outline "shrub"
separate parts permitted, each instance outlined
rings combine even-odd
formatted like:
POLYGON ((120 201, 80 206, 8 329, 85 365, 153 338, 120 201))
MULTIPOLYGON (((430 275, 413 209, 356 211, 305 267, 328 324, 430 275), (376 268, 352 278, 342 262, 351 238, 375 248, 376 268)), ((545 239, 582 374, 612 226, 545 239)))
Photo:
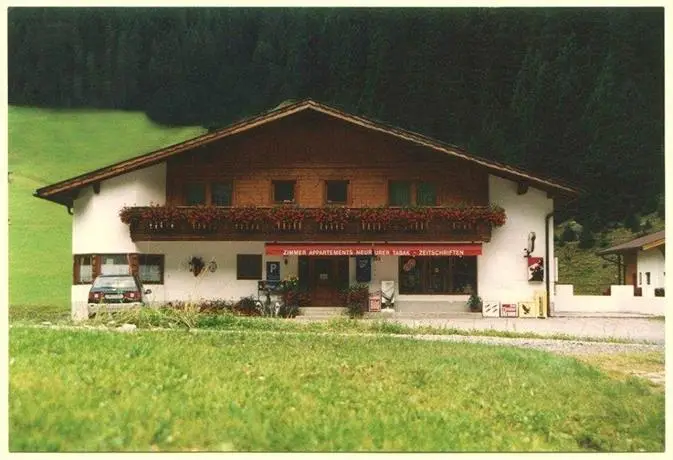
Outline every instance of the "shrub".
POLYGON ((248 296, 240 299, 233 307, 232 311, 236 314, 244 316, 260 316, 261 314, 257 304, 257 300, 252 296, 248 296))
POLYGON ((560 241, 562 242, 566 242, 575 241, 576 239, 576 235, 574 230, 568 225, 566 225, 561 235, 560 241))
POLYGON ((657 216, 661 219, 665 219, 665 199, 663 194, 658 197, 657 209, 656 212, 657 212, 657 216))
POLYGON ((665 289, 663 288, 655 288, 654 293, 655 296, 658 297, 664 297, 665 295, 665 289))
POLYGON ((634 214, 629 214, 629 216, 625 219, 624 224, 625 227, 629 229, 632 233, 638 233, 641 229, 640 217, 638 215, 634 214))
POLYGON ((224 300, 217 299, 213 300, 206 300, 199 304, 199 313, 218 314, 230 313, 233 311, 234 303, 230 301, 224 300))
POLYGON ((344 289, 340 293, 340 302, 342 306, 346 307, 346 314, 351 318, 362 317, 368 306, 369 298, 369 286, 366 284, 356 284, 344 289))
POLYGON ((593 233, 586 226, 581 232, 579 240, 578 247, 582 249, 587 249, 592 248, 595 244, 595 239, 593 233))
POLYGON ((481 297, 480 297, 475 294, 471 294, 467 302, 467 305, 472 312, 481 312, 483 307, 483 303, 481 297))
POLYGON ((650 219, 647 219, 642 229, 643 231, 648 232, 652 230, 653 226, 653 225, 650 219))

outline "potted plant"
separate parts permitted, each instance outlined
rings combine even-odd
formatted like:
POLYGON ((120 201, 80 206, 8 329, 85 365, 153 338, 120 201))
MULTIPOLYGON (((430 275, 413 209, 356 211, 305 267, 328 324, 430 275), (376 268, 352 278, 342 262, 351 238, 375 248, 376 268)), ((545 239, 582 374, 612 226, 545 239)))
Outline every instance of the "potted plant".
POLYGON ((477 295, 475 293, 471 294, 467 302, 467 305, 472 312, 480 312, 482 311, 483 303, 482 298, 477 295))

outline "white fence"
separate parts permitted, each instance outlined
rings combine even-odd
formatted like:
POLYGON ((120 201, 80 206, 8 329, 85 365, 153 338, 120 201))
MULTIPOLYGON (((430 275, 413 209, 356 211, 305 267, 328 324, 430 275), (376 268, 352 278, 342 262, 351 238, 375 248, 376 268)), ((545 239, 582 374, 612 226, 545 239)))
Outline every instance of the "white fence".
POLYGON ((557 284, 555 288, 555 294, 553 316, 562 316, 566 313, 577 314, 637 314, 661 316, 665 315, 666 297, 640 296, 635 296, 633 285, 612 285, 610 289, 611 295, 574 295, 574 286, 557 284))

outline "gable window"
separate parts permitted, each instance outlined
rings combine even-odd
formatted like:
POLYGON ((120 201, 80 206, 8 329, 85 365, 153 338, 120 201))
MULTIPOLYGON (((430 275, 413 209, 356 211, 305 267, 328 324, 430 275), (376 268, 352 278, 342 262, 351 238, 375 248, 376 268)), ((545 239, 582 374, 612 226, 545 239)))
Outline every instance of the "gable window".
POLYGON ((258 254, 237 254, 237 280, 262 280, 262 256, 258 254))
POLYGON ((211 204, 215 206, 232 206, 232 198, 233 186, 232 182, 219 182, 211 184, 211 204))
POLYGON ((389 181, 389 206, 406 206, 411 205, 411 183, 408 181, 389 181))
POLYGON ((437 206, 437 198, 435 184, 427 182, 418 182, 416 190, 416 204, 419 206, 437 206))
POLYGON ((327 204, 347 204, 348 194, 348 181, 326 181, 326 200, 327 204))
POLYGON ((164 266, 164 255, 158 254, 138 254, 138 274, 140 281, 144 284, 163 284, 164 266))
POLYGON ((74 263, 73 284, 87 284, 92 283, 93 279, 93 255, 74 255, 74 263))
POLYGON ((206 205, 206 192, 204 183, 186 183, 186 206, 206 205))
POLYGON ((295 201, 295 181, 273 181, 273 201, 276 203, 291 203, 295 201))

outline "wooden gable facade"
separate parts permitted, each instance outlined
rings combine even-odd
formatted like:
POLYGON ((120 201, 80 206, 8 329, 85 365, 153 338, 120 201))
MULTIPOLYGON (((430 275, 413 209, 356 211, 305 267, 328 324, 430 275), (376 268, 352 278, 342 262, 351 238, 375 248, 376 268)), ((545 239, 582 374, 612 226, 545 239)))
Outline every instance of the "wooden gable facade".
POLYGON ((167 204, 186 206, 188 184, 204 184, 207 197, 212 196, 212 184, 230 184, 233 191, 231 206, 273 206, 280 203, 274 200, 273 187, 274 181, 294 182, 294 204, 304 207, 320 207, 328 204, 326 181, 347 181, 347 206, 358 208, 389 205, 389 185, 394 182, 409 182, 411 205, 416 205, 419 184, 427 184, 435 190, 437 206, 466 205, 488 206, 488 172, 482 167, 459 159, 441 155, 420 146, 313 111, 307 111, 208 145, 171 158, 167 161, 167 204))

